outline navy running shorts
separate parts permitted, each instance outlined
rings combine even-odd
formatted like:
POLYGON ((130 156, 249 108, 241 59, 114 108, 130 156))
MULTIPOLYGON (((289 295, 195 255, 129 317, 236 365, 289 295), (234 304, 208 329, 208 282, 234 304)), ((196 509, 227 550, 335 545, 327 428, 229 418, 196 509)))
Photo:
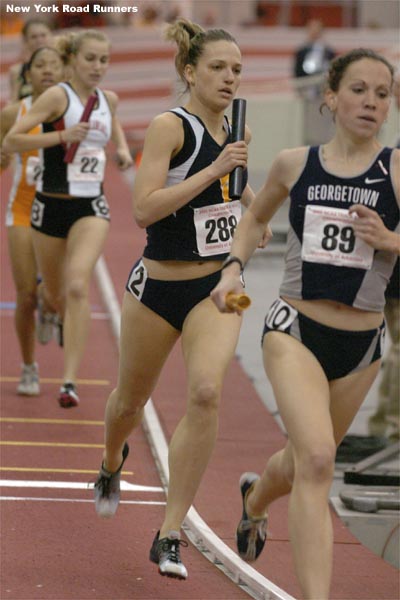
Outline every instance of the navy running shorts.
POLYGON ((75 222, 81 218, 89 216, 99 217, 110 221, 110 213, 107 201, 104 195, 92 198, 83 198, 79 197, 67 198, 61 198, 45 195, 37 191, 35 197, 31 211, 31 225, 35 230, 53 237, 66 238, 70 229, 75 222))
POLYGON ((272 331, 279 331, 290 335, 299 341, 312 352, 321 365, 329 381, 340 378, 360 370, 382 357, 384 347, 385 327, 384 320, 380 327, 371 330, 359 331, 342 330, 326 326, 307 317, 279 297, 271 306, 266 316, 262 337, 262 343, 265 335, 272 331))
POLYGON ((174 328, 181 331, 186 317, 192 308, 207 297, 220 280, 220 270, 206 276, 194 279, 173 281, 169 280, 158 280, 149 278, 141 258, 134 266, 130 272, 126 286, 126 290, 138 300, 164 319, 174 328))

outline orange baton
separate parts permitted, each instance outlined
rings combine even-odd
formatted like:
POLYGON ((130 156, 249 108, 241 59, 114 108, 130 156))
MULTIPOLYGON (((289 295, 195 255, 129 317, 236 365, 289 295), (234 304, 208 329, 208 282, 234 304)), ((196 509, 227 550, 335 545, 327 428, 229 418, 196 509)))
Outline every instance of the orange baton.
POLYGON ((238 309, 243 310, 247 309, 251 304, 251 300, 249 296, 245 293, 237 294, 232 293, 234 292, 229 292, 226 296, 225 302, 227 307, 232 310, 238 309))

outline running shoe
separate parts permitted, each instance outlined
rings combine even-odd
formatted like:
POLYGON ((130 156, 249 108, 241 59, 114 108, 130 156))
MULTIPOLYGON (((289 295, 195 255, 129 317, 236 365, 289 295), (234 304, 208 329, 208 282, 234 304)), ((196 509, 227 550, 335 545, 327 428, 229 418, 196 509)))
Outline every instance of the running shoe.
POLYGON ((39 343, 43 344, 47 344, 53 337, 56 314, 50 311, 45 310, 43 304, 43 300, 39 295, 38 299, 37 308, 36 335, 39 343))
POLYGON ((261 517, 252 517, 248 515, 246 508, 246 499, 255 482, 259 480, 258 474, 246 472, 240 478, 239 484, 242 497, 243 509, 242 517, 239 523, 236 534, 236 540, 239 556, 247 562, 255 561, 261 553, 264 547, 267 535, 267 516, 261 517))
POLYGON ((123 459, 118 471, 112 473, 105 469, 102 463, 98 477, 95 483, 94 488, 95 507, 98 515, 103 518, 109 518, 114 516, 118 507, 120 499, 120 478, 123 465, 129 453, 129 447, 126 442, 123 449, 123 459))
POLYGON ((188 547, 188 543, 180 539, 180 533, 176 531, 170 531, 167 538, 158 539, 160 532, 158 531, 153 541, 149 557, 152 562, 159 565, 159 572, 161 575, 184 580, 189 576, 186 568, 182 562, 180 556, 180 546, 188 547))
POLYGON ((17 393, 20 395, 32 396, 36 396, 40 394, 39 380, 38 367, 37 363, 34 363, 30 365, 23 364, 22 366, 21 375, 19 383, 17 387, 17 393))
POLYGON ((79 405, 79 398, 74 384, 69 382, 62 385, 60 389, 59 396, 58 400, 61 407, 64 408, 68 408, 75 407, 79 405))

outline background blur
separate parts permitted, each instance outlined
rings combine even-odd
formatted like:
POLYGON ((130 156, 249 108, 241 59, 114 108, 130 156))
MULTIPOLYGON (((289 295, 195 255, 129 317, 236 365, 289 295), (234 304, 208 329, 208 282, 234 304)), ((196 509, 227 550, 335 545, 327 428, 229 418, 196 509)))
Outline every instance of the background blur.
MULTIPOLYGON (((247 119, 254 135, 250 149, 251 182, 255 190, 261 185, 271 160, 281 148, 323 142, 331 133, 330 115, 319 113, 321 96, 307 93, 308 87, 321 83, 321 76, 293 78, 295 50, 307 41, 307 23, 318 20, 323 27, 321 40, 339 54, 360 45, 381 51, 397 68, 400 62, 400 3, 396 0, 319 0, 259 0, 144 0, 109 0, 105 1, 79 0, 65 2, 44 0, 40 6, 52 12, 36 12, 33 1, 3 0, 1 4, 1 64, 0 87, 2 105, 8 101, 8 66, 21 59, 22 47, 20 31, 25 20, 38 17, 48 20, 59 34, 66 27, 105 27, 112 41, 112 60, 104 85, 117 92, 120 98, 119 116, 128 134, 133 153, 140 149, 144 132, 151 118, 160 112, 182 102, 173 64, 174 48, 162 39, 163 24, 183 15, 205 27, 225 27, 235 35, 243 54, 243 81, 238 94, 248 100, 247 119), (94 12, 94 5, 105 10, 136 7, 138 12, 94 12), (63 12, 63 4, 72 8, 85 7, 86 13, 63 12), (30 12, 11 12, 12 7, 22 10, 30 12), (51 11, 53 6, 60 8, 58 14, 51 11)), ((382 133, 383 143, 392 143, 398 129, 398 114, 394 107, 382 133)))

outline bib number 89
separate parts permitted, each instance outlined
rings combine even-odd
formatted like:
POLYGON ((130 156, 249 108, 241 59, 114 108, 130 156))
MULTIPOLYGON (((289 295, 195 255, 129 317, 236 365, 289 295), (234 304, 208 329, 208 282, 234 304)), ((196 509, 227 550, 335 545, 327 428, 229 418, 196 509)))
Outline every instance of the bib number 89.
POLYGON ((321 245, 324 250, 333 251, 338 247, 341 252, 350 254, 354 249, 356 239, 352 228, 348 226, 341 228, 335 224, 326 224, 323 230, 324 236, 322 239, 321 245))

